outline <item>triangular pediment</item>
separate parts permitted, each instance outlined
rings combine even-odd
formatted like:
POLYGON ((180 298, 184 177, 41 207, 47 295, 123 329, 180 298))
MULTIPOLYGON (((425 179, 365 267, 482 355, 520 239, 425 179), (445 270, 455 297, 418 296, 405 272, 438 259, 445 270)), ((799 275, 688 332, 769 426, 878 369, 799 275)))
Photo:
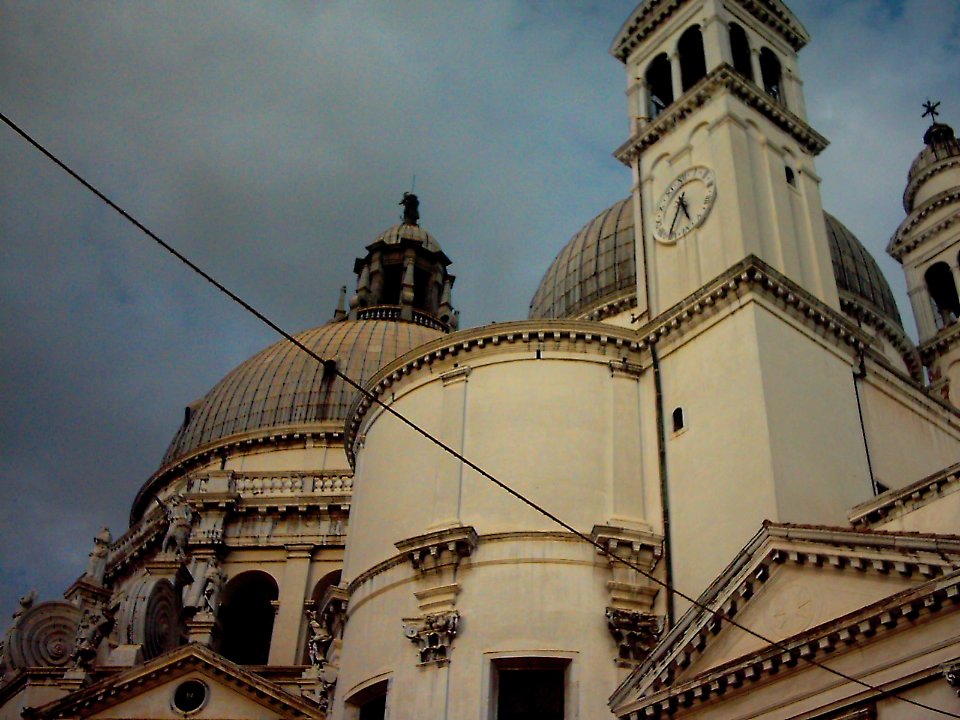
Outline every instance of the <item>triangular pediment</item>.
POLYGON ((954 570, 960 560, 960 537, 784 525, 767 523, 698 600, 703 607, 692 607, 644 662, 625 681, 610 700, 616 706, 658 693, 665 687, 686 683, 719 667, 766 651, 774 643, 794 644, 816 635, 818 629, 948 574, 954 570), (763 636, 764 640, 715 616, 718 612, 763 636))
POLYGON ((112 719, 171 720, 184 717, 186 713, 177 709, 177 703, 183 704, 183 696, 175 702, 176 692, 186 685, 192 693, 192 701, 200 704, 197 710, 189 713, 201 717, 228 717, 238 720, 279 720, 283 718, 323 718, 316 707, 292 695, 270 682, 221 657, 204 646, 189 645, 174 650, 147 663, 78 690, 56 701, 24 713, 25 717, 40 720, 75 717, 112 719))

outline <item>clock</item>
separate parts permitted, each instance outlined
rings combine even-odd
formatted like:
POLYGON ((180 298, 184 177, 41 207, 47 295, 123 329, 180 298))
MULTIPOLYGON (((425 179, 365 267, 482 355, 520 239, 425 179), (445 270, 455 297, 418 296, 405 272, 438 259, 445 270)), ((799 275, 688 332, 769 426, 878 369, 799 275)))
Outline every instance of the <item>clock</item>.
POLYGON ((659 241, 666 244, 672 244, 698 227, 705 221, 713 205, 716 195, 716 184, 714 174, 708 167, 697 166, 686 170, 670 183, 657 205, 654 217, 654 237, 659 241))

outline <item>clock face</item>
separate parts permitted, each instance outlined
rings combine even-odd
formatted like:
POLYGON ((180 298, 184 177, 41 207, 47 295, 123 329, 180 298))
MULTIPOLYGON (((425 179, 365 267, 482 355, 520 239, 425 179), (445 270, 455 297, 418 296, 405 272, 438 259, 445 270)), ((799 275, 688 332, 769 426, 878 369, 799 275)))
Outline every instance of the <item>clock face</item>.
POLYGON ((680 174, 667 188, 657 205, 654 220, 654 237, 662 243, 672 244, 701 225, 708 215, 716 197, 716 186, 714 174, 709 168, 698 166, 689 169, 680 174))

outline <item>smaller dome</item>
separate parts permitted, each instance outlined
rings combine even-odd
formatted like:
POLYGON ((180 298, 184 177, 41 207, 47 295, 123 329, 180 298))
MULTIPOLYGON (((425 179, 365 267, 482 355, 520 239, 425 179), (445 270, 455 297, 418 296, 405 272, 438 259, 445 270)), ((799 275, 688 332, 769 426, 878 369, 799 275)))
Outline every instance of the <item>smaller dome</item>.
POLYGON ((902 328, 902 322, 893 294, 876 261, 854 234, 832 215, 825 212, 824 214, 834 274, 840 294, 846 293, 858 303, 865 303, 902 328))
POLYGON ((626 295, 635 296, 636 272, 634 220, 631 198, 627 197, 614 204, 600 213, 584 226, 565 246, 556 257, 544 276, 530 304, 529 319, 551 319, 577 317, 626 295))
POLYGON ((399 244, 405 240, 419 242, 427 250, 434 253, 442 253, 440 245, 432 235, 420 226, 406 223, 400 223, 385 230, 378 235, 371 245, 375 245, 381 242, 388 245, 394 245, 399 244))

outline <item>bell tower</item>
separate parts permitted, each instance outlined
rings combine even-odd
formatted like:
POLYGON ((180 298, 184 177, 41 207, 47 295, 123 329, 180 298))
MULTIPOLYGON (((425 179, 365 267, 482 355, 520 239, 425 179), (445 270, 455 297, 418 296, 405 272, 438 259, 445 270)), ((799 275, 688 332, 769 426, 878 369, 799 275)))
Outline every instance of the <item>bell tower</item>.
POLYGON ((957 295, 960 284, 960 146, 951 127, 936 121, 939 103, 927 102, 925 116, 930 116, 932 123, 924 135, 924 147, 911 166, 902 204, 907 215, 890 241, 886 251, 904 267, 910 299, 919 334, 921 358, 928 370, 931 386, 946 400, 960 407, 960 300, 957 295))
POLYGON ((752 253, 795 281, 834 309, 839 306, 813 158, 826 147, 827 141, 807 124, 802 85, 797 68, 797 52, 810 40, 804 28, 780 0, 644 0, 623 25, 612 44, 611 53, 627 67, 631 138, 617 150, 616 157, 633 169, 635 214, 638 219, 638 276, 641 311, 646 297, 653 318, 752 253))

